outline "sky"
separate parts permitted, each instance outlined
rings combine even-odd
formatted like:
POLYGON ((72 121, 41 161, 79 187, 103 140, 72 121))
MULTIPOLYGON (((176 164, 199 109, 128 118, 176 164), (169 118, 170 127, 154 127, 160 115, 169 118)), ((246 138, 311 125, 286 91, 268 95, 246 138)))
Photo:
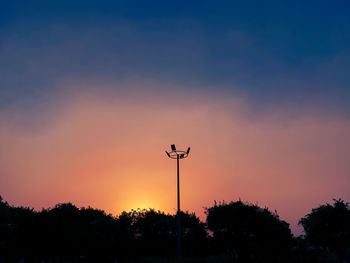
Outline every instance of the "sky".
POLYGON ((58 203, 71 202, 79 206, 91 206, 116 215, 125 210, 151 207, 171 213, 176 213, 176 161, 167 158, 165 152, 174 143, 181 149, 192 148, 189 158, 181 161, 181 208, 195 213, 205 221, 204 208, 213 205, 215 201, 235 201, 239 199, 278 211, 280 218, 287 221, 295 235, 303 234, 297 221, 316 207, 338 197, 350 202, 350 104, 350 3, 346 1, 69 1, 5 1, 0 10, 0 195, 12 205, 27 206, 38 209, 51 207, 58 203))

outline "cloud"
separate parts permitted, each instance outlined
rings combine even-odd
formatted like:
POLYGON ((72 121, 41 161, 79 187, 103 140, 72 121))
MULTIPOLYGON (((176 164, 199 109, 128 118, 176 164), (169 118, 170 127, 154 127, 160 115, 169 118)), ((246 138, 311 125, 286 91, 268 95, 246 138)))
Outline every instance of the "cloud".
MULTIPOLYGON (((349 87, 349 53, 346 21, 340 16, 326 25, 323 18, 318 22, 307 15, 308 26, 296 29, 292 26, 295 16, 277 14, 266 16, 266 12, 257 12, 256 21, 239 16, 244 23, 235 21, 231 15, 222 20, 211 21, 203 13, 200 18, 190 17, 164 17, 164 12, 160 12, 158 19, 115 16, 101 16, 99 12, 91 14, 91 18, 87 19, 86 15, 73 13, 63 8, 69 13, 65 21, 50 13, 53 17, 47 21, 42 17, 31 14, 31 20, 16 19, 12 24, 4 27, 0 49, 1 58, 0 65, 0 86, 0 108, 21 102, 26 107, 31 107, 57 93, 57 89, 63 81, 101 83, 105 82, 144 81, 182 85, 193 91, 230 92, 248 97, 260 108, 272 105, 282 106, 286 103, 297 103, 303 106, 317 99, 330 109, 348 114, 349 87)), ((301 12, 300 8, 286 12, 301 12)), ((330 7, 321 10, 329 12, 330 7)))

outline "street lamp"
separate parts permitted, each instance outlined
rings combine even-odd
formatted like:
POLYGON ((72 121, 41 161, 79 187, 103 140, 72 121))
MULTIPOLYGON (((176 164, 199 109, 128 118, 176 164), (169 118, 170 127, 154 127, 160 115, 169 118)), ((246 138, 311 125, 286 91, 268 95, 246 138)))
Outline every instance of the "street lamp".
POLYGON ((188 157, 190 151, 190 147, 188 147, 187 151, 177 150, 174 144, 172 144, 171 147, 172 152, 166 152, 167 156, 172 159, 176 159, 177 161, 177 253, 178 259, 181 259, 181 234, 180 215, 180 191, 179 172, 179 159, 183 159, 188 157))

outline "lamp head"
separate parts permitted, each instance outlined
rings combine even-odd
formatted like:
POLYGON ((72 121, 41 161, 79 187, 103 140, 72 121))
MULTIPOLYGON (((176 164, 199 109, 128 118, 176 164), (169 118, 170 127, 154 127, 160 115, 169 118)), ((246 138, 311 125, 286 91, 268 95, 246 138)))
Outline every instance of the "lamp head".
POLYGON ((189 146, 186 153, 189 154, 190 150, 190 148, 189 146))
POLYGON ((172 151, 176 151, 176 149, 175 144, 172 144, 171 147, 172 151))

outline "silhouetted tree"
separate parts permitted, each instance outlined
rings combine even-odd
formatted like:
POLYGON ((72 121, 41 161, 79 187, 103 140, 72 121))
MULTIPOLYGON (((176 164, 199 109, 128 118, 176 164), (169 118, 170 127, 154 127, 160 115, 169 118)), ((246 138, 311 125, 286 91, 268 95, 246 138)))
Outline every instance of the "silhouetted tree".
POLYGON ((3 201, 0 196, 0 255, 4 255, 11 256, 11 260, 17 260, 20 255, 24 255, 30 252, 37 237, 35 229, 35 218, 36 214, 33 209, 21 207, 13 207, 8 205, 8 203, 3 201))
POLYGON ((123 211, 116 219, 116 248, 119 261, 120 260, 124 260, 129 259, 136 258, 138 257, 137 253, 135 253, 136 248, 134 231, 132 226, 133 222, 133 220, 132 213, 123 211))
POLYGON ((292 238, 291 232, 287 223, 280 220, 276 212, 272 213, 266 208, 262 209, 256 205, 248 204, 241 201, 227 203, 215 203, 213 207, 206 208, 207 218, 207 224, 209 229, 213 234, 213 247, 218 252, 230 253, 232 257, 241 262, 287 262, 289 257, 290 249, 292 238))
MULTIPOLYGON (((208 247, 206 226, 199 219, 194 213, 181 212, 181 225, 182 253, 185 255, 191 255, 189 256, 208 254, 207 246, 208 247)), ((173 216, 176 222, 177 215, 173 216)))
POLYGON ((336 252, 339 258, 339 262, 350 261, 350 213, 349 204, 340 199, 336 200, 334 199, 333 205, 329 204, 322 205, 317 208, 312 209, 312 211, 300 220, 299 224, 303 226, 306 236, 306 240, 317 246, 319 246, 323 249, 328 250, 332 250, 336 252))
POLYGON ((53 209, 44 210, 40 213, 41 233, 42 240, 46 241, 40 245, 51 255, 63 255, 67 256, 72 255, 117 255, 118 247, 116 246, 117 228, 116 220, 110 215, 106 215, 104 211, 90 208, 83 208, 79 209, 70 203, 56 205, 53 209))
MULTIPOLYGON (((117 220, 118 224, 123 223, 125 230, 130 229, 123 234, 131 233, 133 237, 131 240, 134 249, 133 254, 139 257, 176 257, 176 247, 177 225, 176 216, 152 209, 134 210, 128 213, 123 212, 117 220)), ((181 212, 182 234, 182 246, 184 255, 198 255, 206 251, 206 233, 205 226, 195 214, 185 213, 181 212)))
MULTIPOLYGON (((90 208, 78 208, 70 203, 59 204, 52 208, 35 211, 31 208, 11 206, 0 197, 0 261, 17 262, 20 257, 24 257, 26 262, 95 262, 127 262, 141 261, 145 259, 149 262, 156 261, 160 258, 175 258, 176 250, 177 220, 176 216, 152 209, 123 212, 116 218, 101 210, 90 208)), ((340 200, 335 200, 333 205, 326 204, 314 209, 300 221, 305 230, 306 237, 293 239, 288 224, 280 220, 276 212, 272 213, 268 209, 242 202, 220 203, 206 209, 207 225, 201 222, 195 213, 181 212, 182 249, 183 256, 201 256, 216 255, 218 262, 235 259, 234 262, 319 262, 336 263, 345 261, 349 262, 350 243, 349 239, 350 227, 350 213, 348 203, 340 200)))
POLYGON ((176 245, 176 225, 173 216, 163 213, 165 212, 157 211, 150 209, 148 210, 137 210, 132 212, 133 224, 132 223, 133 232, 137 241, 137 248, 142 255, 153 256, 170 256, 174 254, 173 251, 175 251, 176 245))
POLYGON ((14 237, 12 233, 12 227, 10 223, 10 214, 9 212, 10 208, 7 202, 3 201, 2 197, 0 195, 0 254, 4 255, 5 253, 11 249, 11 246, 14 241, 14 237))
POLYGON ((326 250, 316 246, 310 244, 303 236, 299 236, 299 237, 293 239, 293 245, 291 258, 291 262, 300 263, 315 263, 313 262, 322 263, 337 263, 339 262, 338 257, 334 251, 332 251, 326 250))

